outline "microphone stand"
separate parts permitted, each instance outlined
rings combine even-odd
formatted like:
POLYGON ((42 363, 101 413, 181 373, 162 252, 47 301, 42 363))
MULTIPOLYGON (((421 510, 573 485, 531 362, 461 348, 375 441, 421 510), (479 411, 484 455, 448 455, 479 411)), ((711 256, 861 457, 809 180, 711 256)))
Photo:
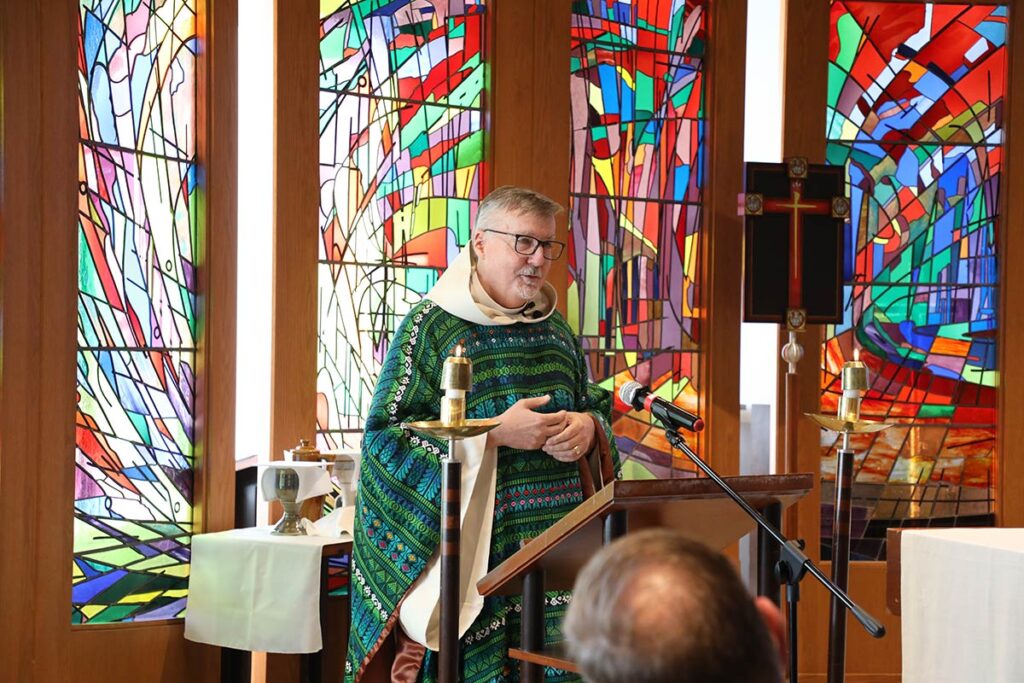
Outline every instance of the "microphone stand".
POLYGON ((854 615, 872 637, 879 638, 885 636, 885 629, 880 623, 839 588, 804 554, 802 541, 788 539, 751 506, 708 465, 693 452, 679 433, 666 427, 666 435, 671 445, 681 451, 706 475, 710 478, 763 530, 780 546, 780 559, 775 568, 779 580, 786 585, 787 603, 787 619, 789 634, 789 674, 791 683, 798 683, 797 662, 797 610, 799 598, 799 583, 808 572, 813 576, 854 615))

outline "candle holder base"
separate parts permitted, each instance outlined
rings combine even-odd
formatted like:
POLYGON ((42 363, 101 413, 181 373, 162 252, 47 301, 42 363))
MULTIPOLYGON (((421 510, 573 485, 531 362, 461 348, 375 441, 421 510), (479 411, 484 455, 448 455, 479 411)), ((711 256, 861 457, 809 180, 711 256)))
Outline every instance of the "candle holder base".
POLYGON ((872 433, 881 431, 893 426, 892 424, 862 420, 848 421, 833 415, 809 413, 805 413, 806 416, 815 422, 820 426, 828 430, 846 434, 859 433, 872 433))
POLYGON ((494 419, 467 419, 456 425, 447 425, 440 420, 405 422, 401 423, 402 427, 424 435, 448 439, 462 439, 480 435, 497 427, 500 423, 494 419))

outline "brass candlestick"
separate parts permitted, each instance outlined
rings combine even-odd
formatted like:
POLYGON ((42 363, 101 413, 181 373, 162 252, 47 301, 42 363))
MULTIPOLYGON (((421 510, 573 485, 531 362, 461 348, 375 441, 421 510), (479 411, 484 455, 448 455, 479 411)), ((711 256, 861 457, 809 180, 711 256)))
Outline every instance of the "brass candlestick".
POLYGON ((855 350, 853 360, 844 363, 841 373, 841 383, 842 393, 837 410, 837 416, 822 414, 804 413, 823 428, 843 434, 843 450, 849 450, 849 434, 878 432, 893 426, 887 423, 862 420, 860 416, 862 400, 868 388, 867 368, 859 358, 859 350, 855 350))
MULTIPOLYGON (((890 424, 861 420, 861 402, 869 387, 866 367, 859 357, 859 350, 855 350, 853 360, 845 362, 841 372, 841 387, 842 393, 835 416, 808 413, 807 416, 824 428, 841 433, 844 439, 837 456, 832 543, 832 581, 843 591, 847 591, 850 556, 850 541, 852 525, 852 490, 854 453, 850 450, 850 435, 856 433, 873 433, 889 428, 890 424)), ((828 679, 830 683, 841 683, 845 675, 846 608, 834 595, 831 600, 828 679)))
POLYGON ((402 423, 402 427, 424 435, 448 439, 448 453, 442 460, 441 542, 440 557, 441 579, 440 600, 441 604, 438 673, 440 683, 454 683, 458 680, 459 642, 458 628, 459 606, 459 582, 461 483, 461 464, 457 457, 456 443, 462 439, 483 434, 498 426, 499 422, 492 419, 467 419, 466 397, 472 386, 472 364, 460 343, 444 362, 440 389, 445 390, 440 402, 440 419, 436 420, 402 423))
POLYGON ((461 344, 455 347, 452 355, 445 359, 440 387, 444 392, 440 402, 440 419, 402 423, 402 427, 421 434, 449 440, 449 450, 445 459, 457 460, 455 445, 456 441, 486 433, 501 424, 494 419, 467 419, 466 397, 472 386, 472 361, 464 355, 464 350, 461 344))

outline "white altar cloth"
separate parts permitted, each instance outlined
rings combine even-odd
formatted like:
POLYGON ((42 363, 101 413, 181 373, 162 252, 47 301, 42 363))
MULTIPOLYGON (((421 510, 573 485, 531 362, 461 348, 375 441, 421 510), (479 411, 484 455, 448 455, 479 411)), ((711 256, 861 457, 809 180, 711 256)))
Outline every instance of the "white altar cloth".
POLYGON ((904 530, 901 539, 901 591, 903 678, 904 683, 994 683, 1024 680, 1024 647, 1019 636, 1024 630, 1024 529, 958 529, 904 530))
POLYGON ((322 649, 320 618, 321 565, 324 546, 351 542, 351 535, 346 533, 341 536, 279 536, 270 534, 271 527, 256 527, 194 536, 192 540, 192 558, 184 636, 189 640, 243 650, 282 653, 311 653, 322 649))

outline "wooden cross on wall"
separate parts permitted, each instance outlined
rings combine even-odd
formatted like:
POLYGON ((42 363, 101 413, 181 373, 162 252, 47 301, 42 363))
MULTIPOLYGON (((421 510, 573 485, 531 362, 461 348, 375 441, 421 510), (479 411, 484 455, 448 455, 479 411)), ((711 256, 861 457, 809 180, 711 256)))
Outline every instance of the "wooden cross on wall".
POLYGON ((802 330, 806 323, 840 322, 842 318, 842 280, 843 226, 851 208, 845 193, 844 169, 837 166, 809 165, 803 157, 792 157, 783 164, 746 163, 746 187, 741 210, 745 217, 744 268, 744 322, 773 322, 786 325, 790 330, 802 330))

